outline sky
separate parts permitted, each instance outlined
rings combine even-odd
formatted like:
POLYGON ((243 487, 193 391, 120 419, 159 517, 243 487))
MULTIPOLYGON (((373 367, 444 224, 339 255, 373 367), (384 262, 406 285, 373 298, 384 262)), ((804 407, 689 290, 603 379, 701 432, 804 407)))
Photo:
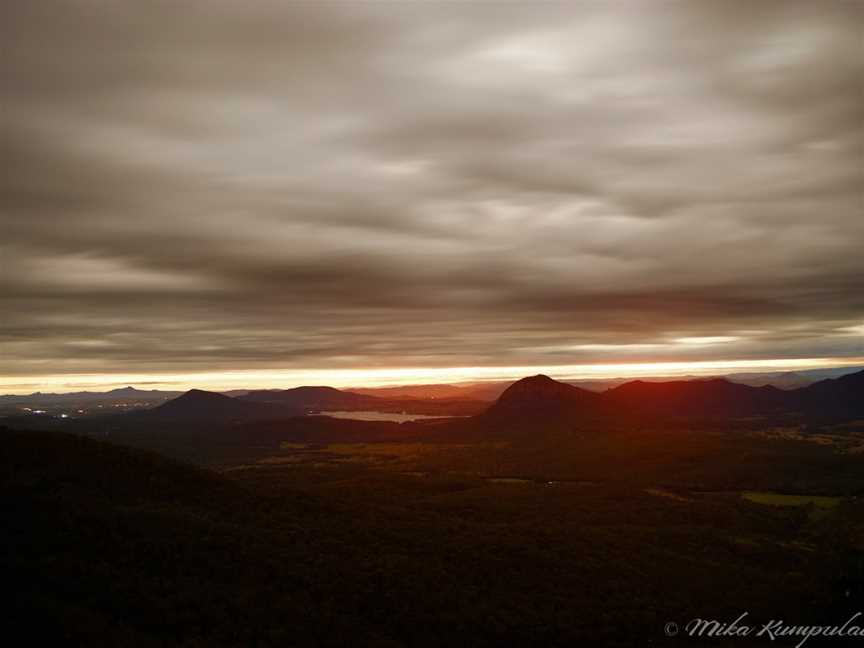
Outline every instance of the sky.
POLYGON ((0 6, 0 94, 0 136, 0 393, 116 385, 293 386, 310 380, 337 385, 517 377, 519 371, 593 376, 864 364, 864 2, 808 1, 419 2, 163 1, 29 0, 0 6))

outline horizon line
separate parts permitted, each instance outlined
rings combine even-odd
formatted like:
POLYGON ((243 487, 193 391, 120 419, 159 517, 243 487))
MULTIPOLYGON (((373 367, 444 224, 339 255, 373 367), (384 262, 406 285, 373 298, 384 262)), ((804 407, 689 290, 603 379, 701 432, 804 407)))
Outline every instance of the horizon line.
POLYGON ((708 376, 756 370, 760 372, 779 372, 864 366, 864 357, 751 360, 722 360, 515 366, 503 367, 413 367, 407 368, 244 370, 161 374, 78 374, 39 376, 25 381, 0 377, 0 391, 4 395, 25 395, 36 392, 61 394, 87 390, 104 391, 134 385, 164 391, 185 391, 196 388, 212 391, 228 391, 236 389, 288 388, 312 385, 324 385, 343 388, 369 388, 432 384, 476 383, 513 380, 542 373, 560 380, 571 380, 679 377, 689 375, 708 376))

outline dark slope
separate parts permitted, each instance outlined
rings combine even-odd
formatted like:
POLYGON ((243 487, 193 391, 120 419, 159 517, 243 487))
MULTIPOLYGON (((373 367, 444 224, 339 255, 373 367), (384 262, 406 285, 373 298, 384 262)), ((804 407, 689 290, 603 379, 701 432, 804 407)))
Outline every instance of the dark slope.
POLYGON ((709 610, 720 619, 734 618, 745 608, 754 619, 793 618, 802 624, 825 625, 849 618, 839 594, 854 586, 850 609, 858 597, 855 555, 842 560, 846 527, 821 518, 824 536, 805 536, 814 547, 804 552, 789 541, 807 529, 801 516, 737 506, 722 499, 702 498, 692 505, 628 489, 493 485, 451 475, 425 479, 346 466, 324 482, 295 476, 295 469, 234 471, 237 482, 144 453, 67 435, 0 432, 0 501, 4 514, 4 532, 0 536, 0 564, 11 602, 6 605, 7 636, 25 636, 35 646, 268 646, 365 647, 641 646, 671 619, 692 619, 709 610), (760 540, 742 550, 739 537, 760 540), (848 579, 835 586, 835 573, 848 579))
POLYGON ((791 406, 799 409, 814 418, 839 419, 864 418, 864 370, 837 378, 826 379, 790 393, 794 397, 791 406))
POLYGON ((172 460, 154 452, 107 443, 79 435, 55 432, 13 430, 0 426, 0 478, 3 482, 3 496, 14 500, 14 494, 26 490, 33 499, 54 498, 68 500, 70 504, 83 499, 112 505, 133 506, 143 502, 193 505, 227 498, 233 504, 243 493, 232 483, 219 477, 215 473, 172 460))
POLYGON ((309 497, 280 492, 279 501, 259 497, 237 484, 211 473, 149 453, 61 433, 15 432, 0 428, 0 500, 4 513, 4 532, 0 536, 0 565, 13 601, 7 608, 7 634, 26 636, 33 645, 127 646, 206 645, 288 645, 288 640, 269 633, 300 629, 310 616, 319 622, 309 597, 321 592, 314 570, 301 568, 324 542, 308 536, 300 526, 319 517, 322 509, 309 497))

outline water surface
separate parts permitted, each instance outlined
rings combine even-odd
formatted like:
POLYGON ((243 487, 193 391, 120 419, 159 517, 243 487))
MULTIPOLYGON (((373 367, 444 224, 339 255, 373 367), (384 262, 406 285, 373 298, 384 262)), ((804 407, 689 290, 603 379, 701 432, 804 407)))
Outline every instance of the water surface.
POLYGON ((388 421, 401 423, 403 422, 422 419, 447 418, 453 418, 445 416, 385 412, 369 411, 321 411, 320 414, 336 418, 369 421, 388 421))

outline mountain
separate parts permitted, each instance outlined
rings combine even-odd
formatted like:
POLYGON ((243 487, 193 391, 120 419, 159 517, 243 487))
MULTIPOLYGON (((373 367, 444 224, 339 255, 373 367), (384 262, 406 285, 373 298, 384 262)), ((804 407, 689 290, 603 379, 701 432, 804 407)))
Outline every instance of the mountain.
POLYGON ((12 403, 24 405, 41 405, 53 403, 61 404, 66 403, 113 402, 115 401, 131 399, 150 402, 179 396, 182 392, 177 391, 143 390, 128 386, 104 392, 88 391, 61 393, 46 393, 38 392, 22 395, 0 395, 0 403, 12 403))
POLYGON ((329 410, 373 408, 380 401, 376 397, 339 390, 328 386, 304 386, 286 390, 263 390, 251 391, 245 395, 238 397, 241 401, 260 403, 274 403, 300 409, 313 410, 329 410))
POLYGON ((193 389, 184 394, 152 409, 130 413, 125 416, 151 420, 196 421, 211 421, 226 422, 239 419, 243 420, 273 418, 275 416, 288 416, 296 413, 287 408, 277 407, 267 403, 248 402, 213 392, 193 389))
POLYGON ((864 419, 864 370, 845 375, 838 378, 827 378, 802 389, 789 392, 795 396, 794 405, 811 417, 844 419, 860 417, 864 419))
POLYGON ((510 427, 535 423, 572 424, 586 422, 700 420, 714 420, 774 416, 803 416, 809 419, 844 420, 864 417, 864 370, 836 378, 829 378, 800 389, 782 390, 772 386, 753 387, 732 382, 722 378, 657 382, 634 380, 598 394, 542 375, 532 376, 513 383, 487 411, 474 419, 479 423, 510 427))
POLYGON ((777 413, 787 408, 788 394, 770 386, 754 387, 733 383, 725 379, 689 380, 661 382, 632 381, 604 392, 603 398, 614 410, 623 414, 636 414, 642 416, 670 418, 734 418, 777 413))
MULTIPOLYGON (((165 392, 158 390, 141 390, 131 386, 126 386, 128 387, 112 389, 104 394, 106 396, 118 396, 122 397, 126 396, 130 397, 153 396, 162 396, 173 392, 165 392)), ((94 396, 101 394, 95 393, 94 396)))
POLYGON ((849 374, 861 372, 864 367, 845 367, 779 372, 752 372, 728 374, 724 377, 733 382, 754 386, 771 385, 778 388, 790 390, 808 386, 828 378, 837 378, 849 374))
POLYGON ((595 418, 600 415, 602 406, 602 396, 596 393, 554 380, 547 375, 540 374, 519 380, 506 389, 498 399, 482 416, 486 422, 509 425, 534 421, 556 421, 563 420, 572 421, 589 418, 595 418))

